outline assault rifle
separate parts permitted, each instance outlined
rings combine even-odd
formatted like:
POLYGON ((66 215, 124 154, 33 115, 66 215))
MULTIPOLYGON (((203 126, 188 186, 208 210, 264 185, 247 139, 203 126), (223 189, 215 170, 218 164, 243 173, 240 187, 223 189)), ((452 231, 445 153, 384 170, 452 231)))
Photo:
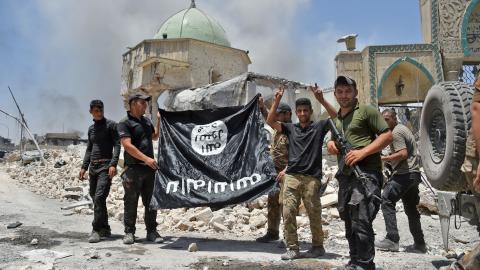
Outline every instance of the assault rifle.
MULTIPOLYGON (((346 156, 352 149, 351 145, 338 130, 335 124, 331 118, 329 118, 328 121, 332 135, 336 140, 343 163, 346 156)), ((376 196, 366 183, 366 181, 370 181, 370 177, 360 169, 360 168, 357 164, 353 164, 355 165, 350 166, 355 176, 360 182, 365 192, 366 199, 371 198, 375 200, 382 201, 377 195, 376 196)), ((342 166, 339 167, 342 169, 342 166)))

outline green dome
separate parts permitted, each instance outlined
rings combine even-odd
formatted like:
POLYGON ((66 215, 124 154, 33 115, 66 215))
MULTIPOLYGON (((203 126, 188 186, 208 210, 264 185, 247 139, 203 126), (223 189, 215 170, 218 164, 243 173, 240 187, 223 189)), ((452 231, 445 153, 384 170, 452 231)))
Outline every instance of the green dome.
POLYGON ((222 26, 214 19, 205 14, 204 12, 196 8, 194 1, 192 1, 192 5, 188 8, 177 13, 166 20, 162 25, 155 35, 153 39, 163 39, 164 34, 167 34, 167 39, 180 38, 190 38, 204 41, 224 46, 230 47, 230 43, 222 26))

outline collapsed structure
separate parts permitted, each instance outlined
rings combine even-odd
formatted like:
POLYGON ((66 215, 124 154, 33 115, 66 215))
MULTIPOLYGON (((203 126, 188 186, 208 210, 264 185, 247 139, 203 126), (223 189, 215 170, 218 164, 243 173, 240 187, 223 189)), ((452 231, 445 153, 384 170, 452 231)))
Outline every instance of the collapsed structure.
MULTIPOLYGON (((124 98, 134 92, 141 92, 152 96, 151 110, 156 112, 159 101, 167 110, 192 110, 240 105, 244 105, 258 93, 262 94, 267 102, 273 96, 274 90, 279 84, 286 85, 287 91, 284 100, 292 106, 298 97, 314 97, 306 90, 306 85, 301 83, 271 76, 251 73, 247 71, 251 62, 248 51, 232 47, 223 28, 218 22, 196 6, 193 0, 189 8, 180 11, 166 20, 161 26, 153 38, 144 40, 123 54, 121 94, 124 98)), ((322 113, 320 105, 313 107, 317 118, 322 113)), ((333 103, 333 94, 328 97, 333 103)))

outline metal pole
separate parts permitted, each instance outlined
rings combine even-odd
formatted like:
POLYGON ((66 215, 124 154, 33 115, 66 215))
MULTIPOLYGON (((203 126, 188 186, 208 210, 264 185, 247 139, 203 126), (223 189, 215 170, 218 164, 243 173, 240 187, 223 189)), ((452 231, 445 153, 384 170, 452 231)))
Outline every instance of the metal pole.
POLYGON ((8 85, 8 88, 16 106, 20 114, 22 120, 25 125, 26 126, 28 127, 24 118, 24 115, 20 109, 20 108, 14 96, 12 91, 8 85))
POLYGON ((9 91, 12 97, 21 117, 22 123, 20 141, 19 147, 20 145, 20 151, 22 155, 25 146, 23 142, 23 127, 29 128, 25 120, 24 115, 21 110, 17 101, 16 100, 10 87, 8 86, 9 91))

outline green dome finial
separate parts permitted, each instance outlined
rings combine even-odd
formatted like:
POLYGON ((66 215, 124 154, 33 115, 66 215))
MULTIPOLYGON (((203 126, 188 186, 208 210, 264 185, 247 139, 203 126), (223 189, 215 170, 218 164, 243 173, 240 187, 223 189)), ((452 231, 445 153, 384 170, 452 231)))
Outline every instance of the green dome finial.
POLYGON ((196 7, 195 0, 191 0, 191 4, 189 8, 182 10, 169 18, 163 23, 155 35, 154 39, 190 38, 208 42, 224 46, 230 47, 230 43, 223 28, 215 19, 210 17, 204 12, 196 7))

